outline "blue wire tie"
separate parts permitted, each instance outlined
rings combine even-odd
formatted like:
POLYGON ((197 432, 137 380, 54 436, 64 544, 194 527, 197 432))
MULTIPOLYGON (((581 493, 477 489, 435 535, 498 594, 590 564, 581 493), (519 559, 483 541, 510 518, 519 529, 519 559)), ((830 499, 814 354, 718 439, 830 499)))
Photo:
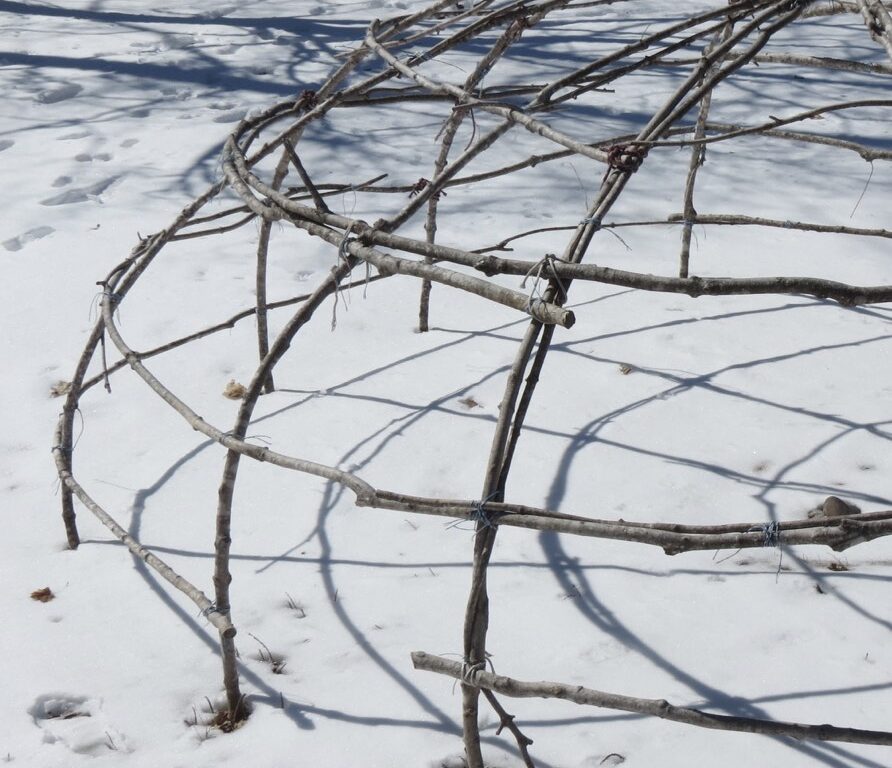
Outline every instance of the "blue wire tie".
POLYGON ((776 547, 780 546, 780 532, 778 520, 760 525, 750 527, 747 532, 759 532, 763 534, 763 547, 776 547))

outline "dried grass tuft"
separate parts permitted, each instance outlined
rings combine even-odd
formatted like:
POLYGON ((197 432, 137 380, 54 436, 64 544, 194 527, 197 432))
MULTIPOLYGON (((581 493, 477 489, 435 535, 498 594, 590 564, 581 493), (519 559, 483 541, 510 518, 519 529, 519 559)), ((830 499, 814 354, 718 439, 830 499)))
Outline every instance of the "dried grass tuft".
POLYGON ((228 398, 234 400, 239 400, 244 398, 247 393, 246 387, 232 379, 231 379, 225 387, 223 391, 223 395, 228 398))

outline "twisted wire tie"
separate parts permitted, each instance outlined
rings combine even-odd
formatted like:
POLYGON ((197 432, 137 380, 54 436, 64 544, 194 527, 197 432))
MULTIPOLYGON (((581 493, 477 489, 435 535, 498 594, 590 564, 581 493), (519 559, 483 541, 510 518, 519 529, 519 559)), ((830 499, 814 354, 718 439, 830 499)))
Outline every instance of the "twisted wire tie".
POLYGON ((519 286, 525 290, 527 281, 533 276, 534 279, 527 302, 526 311, 527 315, 534 316, 535 311, 543 309, 546 303, 539 294, 538 286, 546 266, 551 266, 551 275, 565 297, 569 294, 563 282, 557 274, 554 268, 554 263, 561 260, 553 254, 547 254, 529 269, 519 286))
MULTIPOLYGON (((347 249, 350 241, 350 235, 354 226, 354 222, 351 222, 347 228, 340 242, 338 247, 336 263, 333 271, 334 272, 343 260, 344 265, 349 265, 348 253, 347 249)), ((337 308, 340 297, 340 286, 336 283, 334 294, 334 303, 332 309, 331 331, 335 331, 337 324, 337 308)))
POLYGON ((474 673, 482 669, 485 669, 485 663, 484 661, 471 664, 467 661, 463 661, 461 669, 461 681, 470 685, 474 685, 473 677, 474 673))
POLYGON ((526 314, 532 317, 536 317, 537 312, 539 312, 545 307, 546 303, 542 299, 531 295, 528 299, 527 304, 524 310, 526 314))
MULTIPOLYGON (((495 526, 483 506, 488 502, 493 500, 500 492, 495 490, 484 499, 471 502, 472 508, 467 519, 468 521, 472 521, 479 524, 485 528, 491 528, 495 526)), ((450 523, 445 527, 450 528, 457 527, 467 520, 459 519, 450 523)))
POLYGON ((487 502, 492 501, 495 497, 499 495, 499 491, 494 491, 484 499, 473 502, 473 508, 470 519, 478 523, 487 528, 492 528, 493 524, 486 512, 484 506, 487 502))
POLYGON ((760 532, 764 535, 762 547, 779 547, 781 542, 780 539, 780 530, 778 521, 773 521, 768 523, 750 527, 747 532, 760 532))
POLYGON ((350 239, 350 235, 355 224, 352 221, 346 230, 338 248, 338 261, 342 260, 346 263, 348 260, 348 254, 347 250, 350 239))
POLYGON ((775 578, 776 583, 778 581, 783 559, 783 550, 781 547, 781 533, 778 521, 771 521, 771 522, 749 528, 747 532, 761 532, 763 535, 762 547, 776 547, 780 551, 775 578))

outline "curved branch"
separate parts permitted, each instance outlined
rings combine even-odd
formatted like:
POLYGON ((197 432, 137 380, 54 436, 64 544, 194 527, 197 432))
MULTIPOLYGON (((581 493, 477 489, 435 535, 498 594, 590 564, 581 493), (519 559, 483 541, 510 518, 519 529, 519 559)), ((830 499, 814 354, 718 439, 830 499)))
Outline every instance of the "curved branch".
MULTIPOLYGON (((108 529, 130 550, 133 555, 143 561, 169 583, 192 600, 201 612, 223 637, 230 638, 235 636, 236 630, 230 620, 228 613, 219 611, 205 594, 135 539, 97 503, 87 493, 71 474, 64 461, 62 452, 57 448, 53 451, 60 480, 93 514, 108 529)), ((57 438, 61 435, 58 429, 57 438)))
MULTIPOLYGON (((296 226, 354 256, 373 265, 381 272, 387 274, 407 274, 460 289, 525 313, 546 325, 556 324, 566 328, 571 328, 576 319, 572 312, 550 302, 542 301, 478 278, 433 265, 386 254, 364 245, 357 239, 344 240, 344 236, 317 222, 345 223, 348 233, 356 221, 301 206, 277 193, 246 170, 234 144, 230 140, 227 144, 228 153, 223 163, 223 169, 233 188, 250 208, 266 218, 287 218, 296 226), (249 183, 275 200, 276 206, 269 205, 256 198, 249 187, 249 183)), ((434 249, 433 244, 421 243, 421 247, 434 249)), ((362 230, 362 236, 371 238, 371 234, 362 230)))

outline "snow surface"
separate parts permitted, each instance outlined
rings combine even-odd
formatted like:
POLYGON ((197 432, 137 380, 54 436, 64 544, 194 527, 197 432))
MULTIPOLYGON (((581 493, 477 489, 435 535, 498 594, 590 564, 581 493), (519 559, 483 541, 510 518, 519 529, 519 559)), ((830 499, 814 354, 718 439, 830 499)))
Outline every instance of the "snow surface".
MULTIPOLYGON (((86 510, 79 510, 83 546, 66 550, 50 444, 60 404, 50 387, 70 376, 95 317, 96 281, 219 175, 220 144, 243 114, 320 82, 371 20, 421 3, 293 0, 162 2, 158 0, 66 0, 60 3, 0 2, 0 117, 3 409, 0 468, 4 631, 1 635, 0 758, 21 766, 327 766, 372 768, 459 765, 460 696, 450 680, 411 669, 411 650, 459 655, 472 537, 470 525, 354 507, 351 497, 317 480, 244 461, 235 509, 233 602, 244 684, 255 711, 246 725, 228 736, 201 725, 222 696, 215 633, 189 603, 128 554, 86 510), (47 585, 57 597, 44 604, 28 596, 47 585), (286 664, 278 675, 263 657, 267 648, 286 664)), ((509 483, 508 499, 597 517, 710 523, 799 518, 829 493, 846 497, 870 512, 890 507, 890 307, 850 309, 805 297, 689 298, 578 284, 572 289, 577 325, 558 334, 509 483)), ((888 729, 892 689, 889 540, 882 539, 838 555, 819 548, 782 553, 774 549, 668 556, 645 546, 502 529, 492 567, 490 651, 496 671, 522 679, 549 679, 734 714, 888 729)), ((431 333, 414 333, 416 282, 398 277, 353 294, 333 333, 325 318, 308 328, 277 375, 278 392, 263 399, 251 434, 281 450, 354 470, 375 485, 426 495, 476 498, 505 376, 526 320, 507 309, 435 288, 431 333)), ((77 476, 131 533, 210 594, 215 495, 224 451, 193 432, 134 377, 122 371, 108 396, 97 387, 82 401, 77 476)), ((625 759, 625 766, 890 766, 889 748, 804 743, 695 728, 555 701, 502 700, 530 737, 537 765, 588 768, 625 759)), ((880 161, 854 215, 870 168, 857 155, 790 144, 783 165, 765 156, 756 140, 711 149, 697 189, 698 209, 888 229, 892 168, 880 161)), ((121 308, 122 331, 140 349, 221 320, 251 305, 253 225, 224 240, 169 247, 121 308)), ((698 226, 692 258, 697 274, 807 274, 869 284, 892 284, 889 240, 698 226)), ((479 248, 527 227, 576 223, 604 170, 576 159, 533 168, 495 199, 474 188, 456 188, 442 201, 444 242, 479 248)), ((387 167, 395 184, 430 173, 435 144, 419 145, 413 125, 432 138, 444 110, 427 105, 383 116, 343 110, 306 142, 318 181, 356 181, 387 167)), ((253 326, 246 324, 151 362, 150 368, 215 425, 231 423, 237 406, 220 395, 229 379, 245 381, 253 368, 253 326)), ((765 74, 716 94, 716 115, 749 122, 879 90, 877 78, 819 72, 794 82, 765 66, 765 74)), ((523 55, 557 63, 587 54, 587 46, 634 38, 646 24, 700 5, 664 1, 600 7, 579 15, 564 40, 532 35, 523 55)), ((631 185, 612 214, 616 221, 660 217, 679 210, 688 150, 663 152, 660 170, 631 185)), ((784 34, 777 48, 882 62, 857 16, 809 21, 784 34)), ((598 239, 598 262, 671 275, 678 246, 677 229, 653 227, 598 239)), ((332 252, 282 230, 273 247, 272 300, 302 292, 331 269, 332 252)), ((629 128, 677 78, 646 75, 594 105, 598 136, 629 128)), ((889 148, 889 127, 872 111, 827 116, 839 136, 867 136, 889 148)), ((485 756, 493 767, 522 764, 485 705, 485 756)), ((395 210, 404 201, 345 195, 333 205, 369 219, 395 210)), ((552 147, 519 131, 481 169, 552 147)), ((542 235, 518 243, 520 258, 559 248, 564 238, 542 235)), ((523 81, 523 59, 497 75, 523 81)))

